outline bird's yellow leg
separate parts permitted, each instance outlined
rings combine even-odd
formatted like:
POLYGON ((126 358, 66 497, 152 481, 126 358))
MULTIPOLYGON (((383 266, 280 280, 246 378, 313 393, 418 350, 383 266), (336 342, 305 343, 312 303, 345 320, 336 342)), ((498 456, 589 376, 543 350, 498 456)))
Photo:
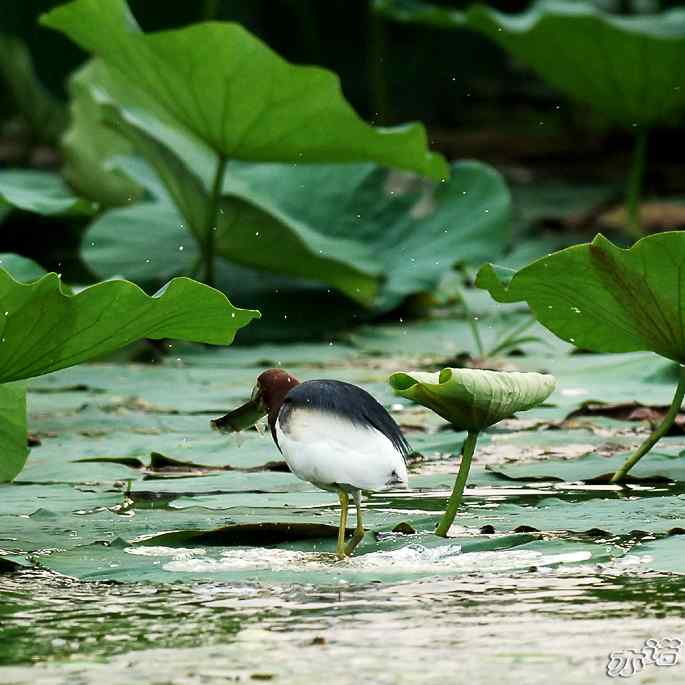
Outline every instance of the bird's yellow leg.
POLYGON ((361 493, 358 489, 354 494, 354 498, 356 510, 356 527, 353 535, 346 547, 345 546, 344 553, 349 556, 350 556, 354 550, 364 537, 364 532, 361 507, 361 493))
POLYGON ((336 556, 340 559, 344 559, 346 555, 345 544, 345 537, 347 526, 349 499, 347 492, 341 490, 338 491, 338 495, 341 507, 340 521, 337 546, 336 551, 336 556))

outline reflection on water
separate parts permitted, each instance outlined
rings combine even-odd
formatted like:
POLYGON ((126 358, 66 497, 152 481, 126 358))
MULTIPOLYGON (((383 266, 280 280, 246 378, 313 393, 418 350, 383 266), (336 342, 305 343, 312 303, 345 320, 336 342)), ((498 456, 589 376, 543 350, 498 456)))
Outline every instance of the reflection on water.
MULTIPOLYGON (((363 669, 368 682, 438 682, 440 676, 458 684, 460 674, 485 672, 508 674, 519 672, 525 683, 548 682, 552 674, 559 683, 602 682, 606 657, 611 650, 639 647, 646 638, 683 635, 685 578, 606 570, 600 575, 576 568, 517 571, 505 576, 487 573, 487 558, 481 559, 481 569, 457 576, 392 584, 348 585, 325 591, 312 586, 266 587, 212 583, 159 586, 77 582, 34 570, 0 577, 0 665, 0 683, 63 683, 79 682, 132 683, 132 667, 139 681, 191 683, 222 682, 229 676, 254 677, 284 676, 310 683, 322 682, 325 673, 338 682, 355 682, 354 669, 363 669), (48 660, 35 668, 9 666, 48 660)), ((683 666, 651 673, 660 682, 684 682, 683 666)))

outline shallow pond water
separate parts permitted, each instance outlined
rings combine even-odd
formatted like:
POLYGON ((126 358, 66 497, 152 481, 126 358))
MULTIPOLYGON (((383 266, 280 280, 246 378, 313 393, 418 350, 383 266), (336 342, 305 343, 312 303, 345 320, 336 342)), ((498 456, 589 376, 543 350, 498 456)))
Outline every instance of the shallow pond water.
MULTIPOLYGON (((616 564, 606 568, 526 570, 505 575, 489 573, 486 568, 456 577, 427 578, 403 583, 346 585, 335 588, 214 583, 160 586, 140 584, 83 583, 32 570, 0 578, 0 683, 206 683, 257 681, 323 683, 327 678, 341 683, 366 682, 370 683, 481 682, 486 674, 503 682, 548 683, 604 683, 609 651, 640 648, 646 639, 683 635, 685 579, 655 574, 640 574, 616 564)), ((648 666, 630 682, 684 682, 685 663, 670 667, 648 666)))
MULTIPOLYGON (((300 377, 331 376, 363 385, 390 407, 418 453, 410 465, 410 491, 382 493, 364 500, 366 536, 353 559, 338 563, 332 554, 339 513, 337 498, 300 481, 277 465, 278 454, 269 439, 250 433, 241 445, 209 430, 209 418, 243 400, 259 370, 254 351, 228 373, 222 364, 238 357, 196 354, 179 368, 106 365, 81 367, 37 380, 30 395, 32 423, 40 440, 16 484, 0 486, 0 684, 5 685, 123 685, 131 682, 180 685, 270 681, 288 683, 460 683, 589 684, 606 682, 609 652, 641 649, 647 639, 685 638, 685 492, 683 464, 684 435, 668 436, 635 472, 646 480, 622 489, 603 482, 645 430, 635 422, 597 416, 566 419, 588 397, 616 402, 619 394, 656 402, 671 391, 671 382, 643 358, 601 355, 555 359, 560 386, 547 405, 528 413, 525 420, 507 421, 482 436, 462 509, 447 541, 431 534, 453 483, 462 435, 446 429, 426 411, 397 402, 387 390, 384 360, 295 369, 300 377), (629 379, 619 389, 605 380, 627 365, 629 379)), ((685 652, 677 666, 647 665, 628 680, 632 683, 685 683, 685 652)), ((526 358, 520 363, 543 371, 551 361, 526 358)))

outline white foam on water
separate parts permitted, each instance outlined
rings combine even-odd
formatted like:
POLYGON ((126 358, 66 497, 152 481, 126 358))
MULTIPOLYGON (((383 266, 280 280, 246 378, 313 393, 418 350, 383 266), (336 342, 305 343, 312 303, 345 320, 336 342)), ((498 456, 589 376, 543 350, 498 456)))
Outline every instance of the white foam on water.
MULTIPOLYGON (((235 548, 223 552, 220 558, 216 559, 205 558, 175 559, 162 567, 166 571, 177 572, 204 573, 217 573, 235 570, 284 570, 296 568, 312 568, 312 564, 306 564, 307 556, 312 559, 313 567, 318 567, 313 558, 322 556, 311 553, 298 552, 287 550, 263 548, 235 548)), ((317 565, 323 567, 324 563, 317 565)))
POLYGON ((592 558, 591 551, 581 551, 548 555, 532 550, 507 550, 463 553, 461 545, 451 544, 429 547, 419 544, 410 544, 395 550, 374 552, 339 561, 331 554, 326 554, 268 548, 237 548, 224 551, 219 558, 175 558, 163 565, 163 570, 179 573, 221 573, 239 570, 280 571, 343 570, 347 573, 359 572, 418 573, 434 574, 454 572, 467 573, 491 572, 532 566, 541 567, 558 564, 583 562, 592 558))
POLYGON ((188 559, 198 555, 206 555, 206 549, 190 548, 176 548, 160 546, 140 546, 138 547, 127 547, 124 551, 129 554, 142 556, 159 557, 169 556, 179 560, 188 559))

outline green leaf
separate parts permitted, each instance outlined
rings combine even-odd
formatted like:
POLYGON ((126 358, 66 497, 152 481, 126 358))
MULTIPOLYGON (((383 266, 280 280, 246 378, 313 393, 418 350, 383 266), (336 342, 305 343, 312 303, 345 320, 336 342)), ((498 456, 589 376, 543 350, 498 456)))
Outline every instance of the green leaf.
POLYGON ((22 469, 28 456, 27 439, 26 396, 26 387, 24 382, 0 384, 0 483, 12 480, 22 469))
MULTIPOLYGON (((543 481, 601 483, 607 483, 613 474, 625 460, 627 455, 624 451, 609 457, 591 452, 578 458, 570 459, 550 459, 538 462, 505 464, 485 467, 491 472, 502 479, 526 482, 543 481)), ((631 474, 630 482, 661 483, 672 481, 685 481, 685 461, 680 453, 667 454, 660 450, 650 455, 649 461, 643 461, 637 464, 631 474)))
POLYGON ((323 68, 292 66, 238 24, 210 22, 179 29, 147 34, 139 29, 124 0, 77 0, 42 15, 41 24, 62 31, 83 48, 98 55, 127 81, 130 88, 155 107, 157 115, 202 140, 216 153, 229 158, 242 160, 311 162, 372 160, 388 166, 409 169, 440 180, 449 171, 441 156, 428 152, 425 130, 417 124, 388 129, 373 128, 362 121, 343 98, 338 77, 323 68))
POLYGON ((589 104, 625 127, 650 126, 670 119, 685 109, 685 92, 680 87, 682 75, 679 65, 685 48, 685 12, 679 9, 646 16, 622 17, 610 15, 590 3, 541 0, 520 16, 508 16, 481 5, 473 6, 466 14, 469 25, 484 33, 508 50, 512 55, 530 66, 547 82, 576 99, 589 104))
MULTIPOLYGON (((208 223, 207 212, 210 205, 210 178, 214 170, 214 163, 210 155, 198 145, 154 121, 142 119, 108 105, 105 109, 107 120, 135 145, 155 170, 180 213, 179 219, 168 226, 188 228, 199 246, 205 245, 210 230, 214 232, 215 253, 235 263, 293 276, 321 279, 339 289, 353 299, 367 304, 371 302, 377 288, 379 268, 366 245, 344 238, 333 240, 301 221, 283 214, 271 201, 268 195, 251 192, 237 181, 232 189, 220 198, 216 220, 208 223), (167 145, 162 144, 149 134, 152 129, 167 145), (182 157, 192 162, 190 169, 178 154, 185 152, 182 157)), ((118 210, 114 219, 105 215, 108 226, 121 224, 121 214, 128 210, 118 210)), ((167 217, 170 211, 163 209, 167 217)))
POLYGON ((84 261, 101 279, 123 277, 137 283, 152 284, 163 282, 177 275, 191 273, 200 255, 193 237, 184 227, 184 220, 173 205, 156 202, 138 202, 128 207, 114 208, 103 212, 90 226, 82 241, 81 254, 84 261))
POLYGON ((47 216, 67 214, 80 215, 93 215, 97 207, 90 202, 75 195, 58 174, 43 171, 14 169, 0 171, 0 205, 37 213, 47 216))
POLYGON ((388 381, 396 393, 429 408, 458 428, 477 432, 520 411, 532 408, 543 402, 554 391, 555 381, 553 376, 531 372, 499 372, 483 370, 446 368, 439 372, 398 372, 391 375, 388 381))
MULTIPOLYGON (((93 93, 94 84, 100 84, 106 81, 111 92, 115 87, 115 83, 107 77, 107 67, 99 60, 95 59, 88 62, 71 76, 68 83, 70 98, 70 123, 61 140, 61 148, 64 158, 63 174, 72 187, 85 197, 106 206, 124 205, 141 196, 141 188, 129 179, 115 172, 110 166, 110 160, 116 155, 129 154, 131 146, 127 141, 101 121, 101 108, 93 93)), ((117 97, 122 96, 121 92, 117 90, 117 97)))
POLYGON ((319 231, 337 244, 349 238, 364 245, 380 264, 384 278, 374 302, 375 309, 387 310, 396 306, 410 294, 434 291, 443 276, 457 264, 479 264, 493 252, 502 252, 509 242, 510 196, 503 178, 492 167, 473 161, 459 161, 452 165, 449 180, 437 186, 428 185, 404 174, 388 172, 373 165, 259 165, 237 164, 230 167, 224 188, 244 198, 267 198, 272 210, 319 231), (310 202, 313 194, 317 196, 317 202, 310 202))
POLYGON ((0 267, 10 273, 15 280, 22 282, 27 282, 35 280, 43 276, 46 272, 39 264, 28 258, 19 255, 8 253, 0 253, 0 267))
POLYGON ((0 320, 0 382, 4 383, 55 371, 111 352, 140 338, 176 338, 215 344, 230 344, 237 330, 259 315, 256 311, 235 309, 221 292, 186 278, 175 278, 153 296, 148 296, 137 286, 126 281, 108 281, 91 286, 74 295, 64 294, 58 274, 50 273, 31 284, 20 284, 4 271, 0 270, 0 300, 5 311, 0 320))
POLYGON ((643 238, 629 249, 620 249, 600 234, 591 242, 565 249, 538 260, 516 272, 508 284, 499 279, 491 265, 484 266, 478 274, 476 285, 485 289, 499 302, 527 301, 539 322, 557 335, 581 348, 603 352, 651 351, 680 363, 685 362, 685 340, 682 272, 685 264, 685 233, 667 232, 643 238))
POLYGON ((67 125, 67 115, 64 105, 47 90, 37 77, 28 47, 22 40, 14 36, 0 35, 0 78, 4 81, 17 109, 31 125, 31 133, 40 140, 49 143, 54 143, 67 125))
POLYGON ((446 28, 469 27, 483 33, 504 48, 519 61, 531 67, 548 83, 576 100, 587 103, 624 127, 642 126, 647 127, 672 119, 685 109, 685 90, 681 88, 681 61, 685 47, 685 10, 675 9, 656 14, 626 17, 609 14, 592 3, 557 0, 542 0, 533 4, 527 11, 517 15, 504 14, 485 5, 475 5, 463 13, 419 2, 390 2, 386 0, 378 7, 383 13, 401 21, 414 21, 446 28))
MULTIPOLYGON (((478 162, 456 162, 450 180, 434 189, 407 177, 399 177, 373 165, 258 165, 229 163, 214 237, 216 253, 234 263, 331 284, 354 300, 383 311, 398 305, 408 295, 432 290, 456 262, 475 264, 504 249, 509 237, 508 226, 510 199, 504 180, 492 169, 478 162), (380 274, 385 276, 377 293, 380 274), (281 259, 285 249, 289 259, 281 259), (315 192, 317 203, 310 202, 315 192)), ((199 146, 133 113, 108 107, 106 118, 131 140, 152 165, 182 215, 174 219, 161 201, 157 218, 151 204, 106 212, 94 224, 84 241, 84 258, 99 275, 145 273, 146 277, 161 266, 165 270, 177 264, 178 273, 198 259, 198 250, 207 240, 206 210, 213 162, 199 146), (180 225, 191 231, 199 244, 192 259, 186 247, 174 257, 180 225), (123 228, 130 241, 139 244, 137 251, 121 240, 123 228), (134 225, 150 221, 152 229, 140 232, 134 225), (168 257, 159 254, 156 244, 169 252, 168 257), (155 261, 144 264, 139 255, 155 261), (140 242, 148 240, 148 250, 140 242)), ((162 200, 158 180, 131 158, 117 160, 116 165, 162 200)))
POLYGON ((683 547, 684 541, 681 533, 680 534, 644 543, 640 543, 631 549, 631 554, 639 555, 642 559, 644 564, 650 569, 667 573, 672 573, 685 574, 685 558, 683 555, 683 547), (642 556, 645 555, 646 559, 642 556))
MULTIPOLYGON (((528 532, 592 534, 596 537, 626 536, 650 534, 663 534, 685 528, 685 516, 681 513, 685 498, 681 496, 624 497, 619 495, 612 498, 584 497, 579 501, 568 501, 556 496, 542 497, 533 506, 520 502, 492 502, 488 510, 488 522, 497 533, 528 532)), ((461 512, 458 519, 461 526, 478 526, 482 520, 482 515, 476 506, 461 512)), ((431 528, 435 521, 433 517, 424 523, 416 522, 422 527, 431 528)))

